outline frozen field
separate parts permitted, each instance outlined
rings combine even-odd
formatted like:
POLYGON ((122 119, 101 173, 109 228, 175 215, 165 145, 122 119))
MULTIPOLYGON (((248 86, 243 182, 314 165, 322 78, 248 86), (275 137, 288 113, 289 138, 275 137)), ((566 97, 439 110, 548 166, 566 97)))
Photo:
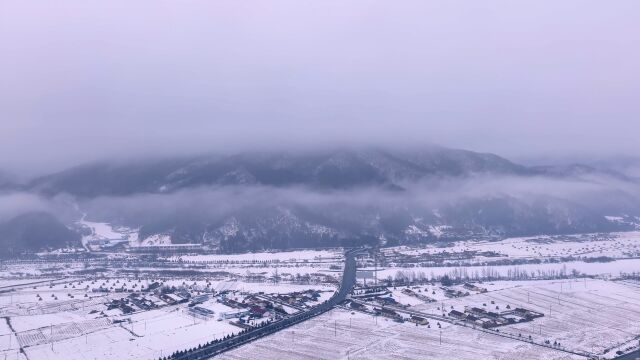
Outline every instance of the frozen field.
MULTIPOLYGON (((490 290, 486 293, 450 299, 439 298, 438 302, 427 304, 414 301, 412 309, 431 314, 441 314, 442 304, 446 311, 455 310, 464 311, 466 307, 476 307, 491 311, 502 311, 509 308, 521 307, 544 313, 544 317, 536 319, 531 322, 500 327, 501 332, 527 337, 531 335, 534 340, 539 342, 547 340, 560 342, 564 348, 611 356, 620 345, 637 345, 637 337, 640 333, 640 288, 631 284, 614 281, 596 280, 584 280, 503 282, 485 283, 480 285, 490 290)), ((429 292, 434 288, 429 286, 429 292)))
POLYGON ((190 255, 176 256, 168 258, 171 261, 204 262, 255 262, 259 261, 278 262, 333 262, 342 260, 342 253, 338 251, 314 250, 298 250, 300 251, 278 252, 262 252, 241 254, 221 255, 190 255))
POLYGON ((640 272, 640 259, 623 259, 614 261, 601 263, 597 262, 593 263, 578 261, 537 264, 477 266, 444 266, 422 267, 418 266, 409 268, 391 267, 378 269, 378 279, 396 278, 399 274, 414 277, 421 273, 430 278, 438 278, 446 275, 456 279, 481 279, 501 277, 506 278, 545 278, 551 276, 569 276, 573 274, 580 275, 611 277, 616 277, 626 273, 640 272))
POLYGON ((222 355, 220 359, 228 360, 247 359, 381 359, 458 359, 462 360, 493 359, 580 359, 580 357, 518 341, 511 341, 499 336, 480 332, 468 328, 446 324, 442 327, 442 343, 440 343, 440 329, 406 323, 400 324, 381 317, 376 318, 359 313, 351 313, 345 310, 335 310, 329 313, 222 355))
MULTIPOLYGON (((223 359, 519 359, 575 359, 588 352, 610 360, 618 350, 628 351, 637 346, 640 328, 640 286, 630 275, 618 280, 621 274, 640 273, 640 258, 634 257, 640 232, 617 234, 507 239, 496 243, 457 243, 452 247, 399 247, 381 250, 376 256, 386 257, 384 266, 378 265, 377 279, 388 286, 381 297, 392 295, 396 302, 389 306, 405 320, 412 314, 431 318, 429 326, 395 322, 385 317, 339 309, 224 354, 223 359), (454 322, 449 312, 455 310, 463 313, 472 307, 498 312, 522 307, 545 315, 532 321, 481 329, 482 323, 454 322), (497 259, 524 260, 518 263, 481 265, 497 259), (616 260, 583 261, 606 254, 616 260), (474 279, 486 279, 473 285, 463 283, 474 279), (422 254, 433 255, 432 259, 442 259, 429 262, 422 254)), ((287 252, 228 255, 190 255, 159 257, 150 261, 131 254, 109 254, 93 260, 60 261, 34 260, 6 262, 0 273, 0 358, 73 360, 92 359, 155 359, 239 332, 243 328, 289 316, 328 299, 334 293, 344 265, 340 252, 331 249, 287 252), (151 307, 139 306, 137 295, 152 303, 151 307), (190 298, 206 296, 204 301, 191 305, 190 298), (240 323, 233 313, 246 313, 240 323), (189 298, 180 298, 180 292, 189 292, 189 298), (191 311, 196 305, 205 315, 191 311), (255 317, 256 305, 263 313, 255 317)), ((373 270, 372 253, 364 252, 359 259, 362 270, 373 270)), ((379 311, 384 299, 370 300, 369 312, 379 311)), ((368 281, 371 286, 371 274, 363 271, 368 281)))
MULTIPOLYGON (((206 319, 194 317, 185 303, 125 315, 116 310, 106 310, 105 303, 127 296, 127 293, 94 293, 86 288, 118 286, 148 285, 150 281, 137 282, 124 278, 110 278, 90 281, 79 281, 59 283, 52 285, 48 283, 16 288, 14 292, 0 294, 0 360, 5 354, 9 358, 23 358, 17 353, 21 346, 28 359, 153 359, 215 339, 239 332, 240 328, 230 324, 229 320, 219 321, 217 316, 206 319), (12 324, 13 332, 9 327, 6 318, 12 324)), ((335 286, 327 284, 249 283, 238 281, 194 281, 175 279, 163 282, 165 286, 187 287, 196 293, 209 287, 217 293, 226 291, 230 299, 240 301, 249 293, 263 293, 267 296, 311 290, 319 291, 319 302, 328 299, 335 290, 335 286)), ((236 311, 212 299, 199 305, 218 314, 236 311)), ((251 320, 250 324, 258 324, 267 318, 251 320)), ((147 297, 159 302, 158 298, 148 293, 147 297)), ((286 307, 290 312, 296 309, 286 307)))
POLYGON ((421 248, 399 247, 384 249, 383 252, 388 253, 396 252, 409 255, 428 254, 436 254, 444 251, 452 253, 460 253, 466 251, 489 251, 507 257, 516 259, 562 257, 572 256, 577 257, 595 257, 606 256, 616 258, 634 257, 640 255, 640 231, 614 233, 555 236, 545 236, 514 238, 505 239, 500 241, 465 241, 455 242, 452 246, 440 247, 433 245, 428 245, 421 248))

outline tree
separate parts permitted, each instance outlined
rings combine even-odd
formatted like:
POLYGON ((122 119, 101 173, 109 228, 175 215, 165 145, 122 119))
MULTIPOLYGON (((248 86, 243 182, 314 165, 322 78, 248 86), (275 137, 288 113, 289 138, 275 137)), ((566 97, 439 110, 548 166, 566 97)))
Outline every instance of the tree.
POLYGON ((453 282, 449 277, 448 275, 444 275, 440 280, 440 281, 443 286, 450 286, 454 283, 453 282))

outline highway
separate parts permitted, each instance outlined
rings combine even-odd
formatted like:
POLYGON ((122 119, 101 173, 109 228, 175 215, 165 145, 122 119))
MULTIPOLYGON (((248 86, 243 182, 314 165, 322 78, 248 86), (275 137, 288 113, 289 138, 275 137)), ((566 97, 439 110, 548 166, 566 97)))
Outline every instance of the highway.
POLYGON ((170 359, 193 360, 208 359, 237 347, 297 324, 316 316, 320 315, 332 309, 346 299, 351 292, 356 282, 356 265, 355 256, 361 249, 354 249, 345 251, 345 264, 341 283, 339 289, 329 300, 306 311, 268 324, 258 328, 254 328, 243 333, 221 341, 205 345, 199 349, 188 350, 176 355, 169 357, 170 359))

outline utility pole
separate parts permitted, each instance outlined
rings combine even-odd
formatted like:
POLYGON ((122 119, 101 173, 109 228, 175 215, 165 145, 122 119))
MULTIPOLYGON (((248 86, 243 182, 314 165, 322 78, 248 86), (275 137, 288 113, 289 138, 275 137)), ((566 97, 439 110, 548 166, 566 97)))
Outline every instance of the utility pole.
POLYGON ((334 336, 337 337, 337 320, 335 320, 334 325, 334 336))
POLYGON ((442 343, 442 330, 440 330, 439 342, 441 346, 442 343))

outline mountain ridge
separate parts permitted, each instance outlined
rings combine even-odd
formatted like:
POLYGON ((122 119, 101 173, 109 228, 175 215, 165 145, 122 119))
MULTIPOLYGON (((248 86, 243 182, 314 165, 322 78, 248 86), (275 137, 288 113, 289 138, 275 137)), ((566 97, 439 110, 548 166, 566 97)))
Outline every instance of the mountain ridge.
MULTIPOLYGON (((635 190, 638 184, 633 178, 616 172, 583 165, 561 166, 523 166, 493 154, 438 147, 413 149, 343 148, 313 151, 251 152, 228 155, 206 155, 126 162, 95 162, 40 177, 21 185, 21 190, 49 199, 71 197, 79 211, 96 221, 137 229, 139 241, 160 236, 168 238, 175 243, 202 243, 224 253, 272 248, 339 246, 350 242, 385 245, 466 239, 487 239, 527 235, 630 230, 636 228, 640 211, 635 190), (624 218, 614 222, 609 218, 624 218)), ((58 220, 72 228, 76 227, 75 220, 68 218, 58 220)))

